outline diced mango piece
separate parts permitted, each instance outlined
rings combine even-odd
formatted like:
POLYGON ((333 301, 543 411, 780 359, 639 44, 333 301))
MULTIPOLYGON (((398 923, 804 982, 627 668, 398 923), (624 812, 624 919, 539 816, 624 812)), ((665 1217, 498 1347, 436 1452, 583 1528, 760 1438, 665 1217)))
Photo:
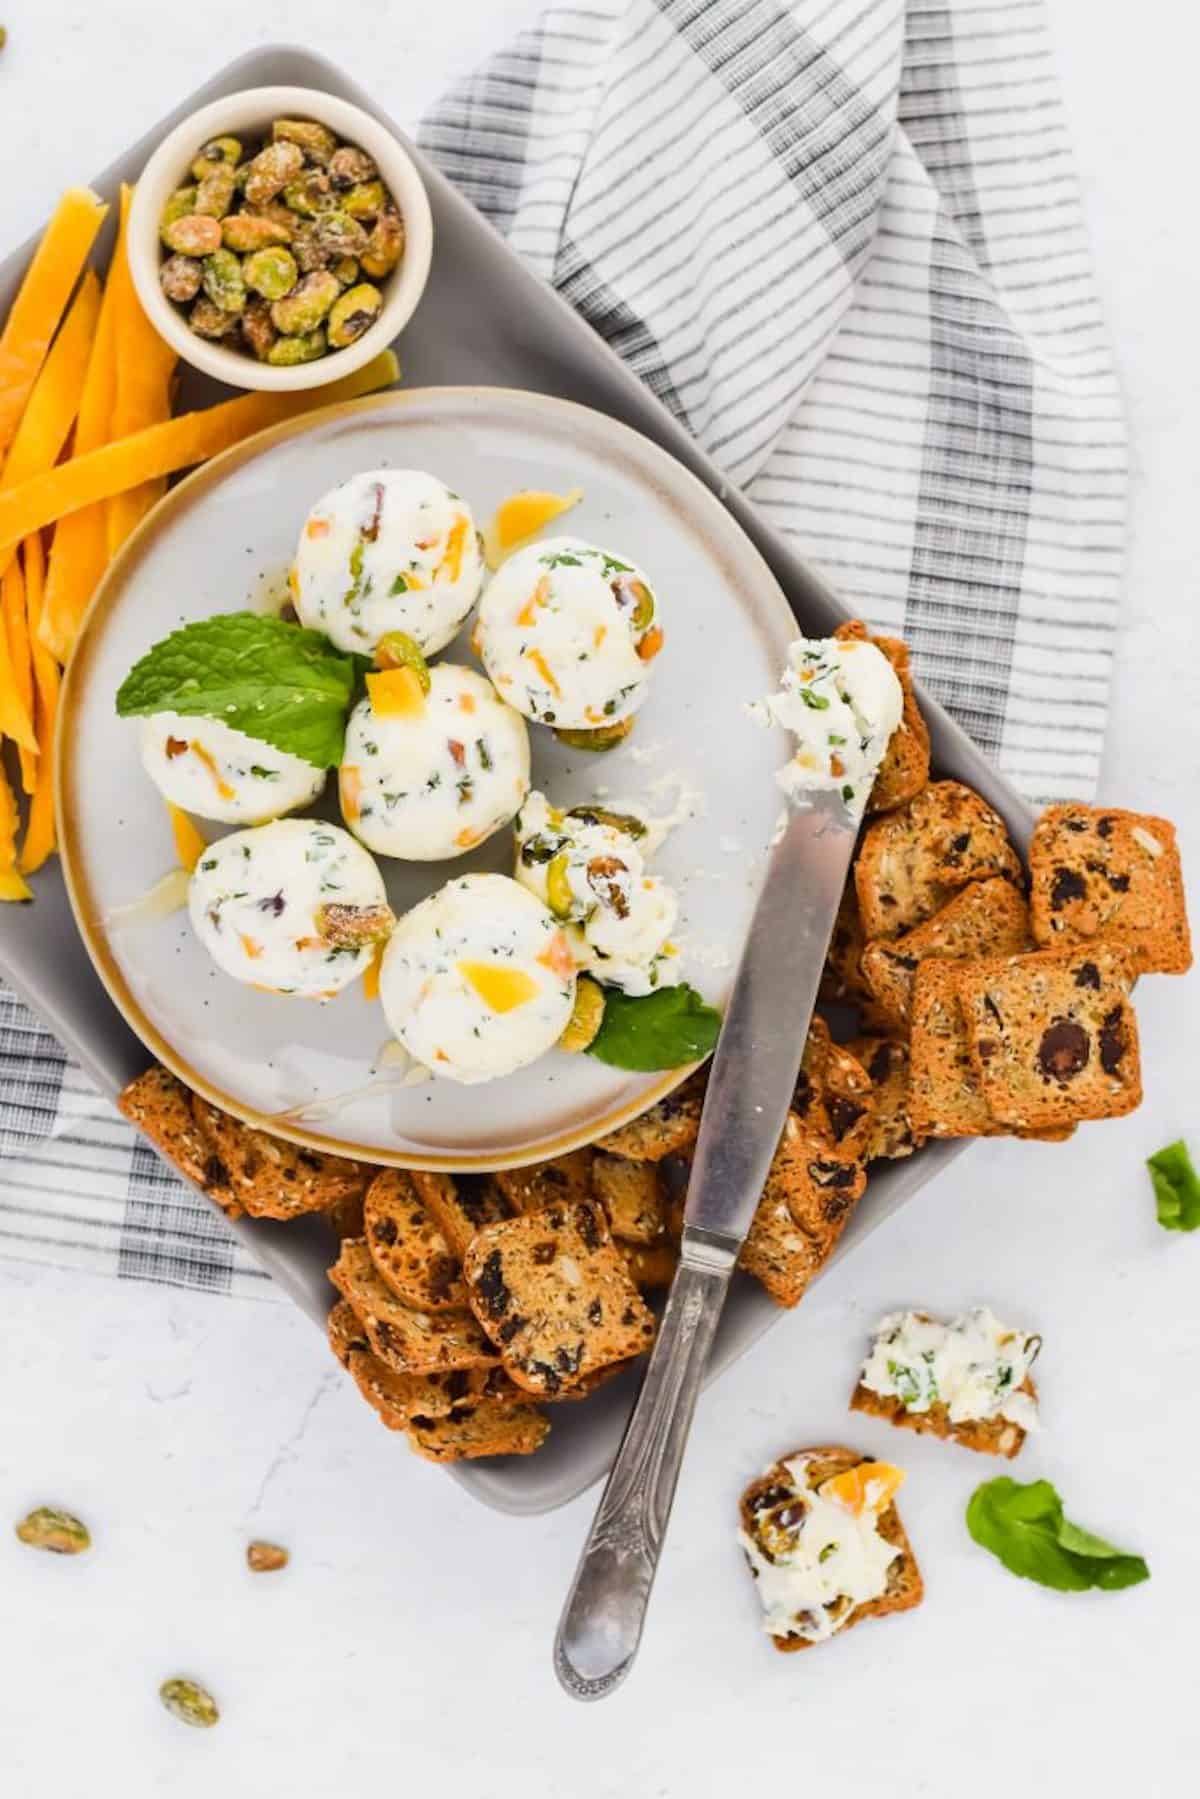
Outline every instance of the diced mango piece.
POLYGON ((535 998, 539 990, 538 982, 527 973, 519 969, 472 961, 460 961, 457 966, 459 971, 493 1012, 503 1014, 515 1009, 535 998))
POLYGON ((564 495, 528 489, 514 494, 502 501, 484 532, 485 557, 488 568, 495 570, 511 551, 535 535, 549 523, 576 505, 583 498, 583 489, 576 488, 564 495))
POLYGON ((179 864, 190 873, 194 871, 198 862, 208 845, 189 815, 181 809, 168 802, 167 807, 179 864))
POLYGON ((425 696, 417 670, 409 667, 400 667, 367 674, 366 684, 372 708, 377 716, 419 718, 425 710, 425 696))

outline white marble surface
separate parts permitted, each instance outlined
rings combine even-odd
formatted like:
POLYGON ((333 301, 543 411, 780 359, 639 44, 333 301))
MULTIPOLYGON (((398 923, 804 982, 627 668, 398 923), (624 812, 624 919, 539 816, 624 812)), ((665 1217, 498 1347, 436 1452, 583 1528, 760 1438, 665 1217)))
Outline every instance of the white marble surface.
MULTIPOLYGON (((632 1685, 605 1706, 583 1711, 559 1696, 548 1665, 552 1629, 592 1502, 539 1521, 490 1517, 384 1433, 338 1377, 316 1332, 286 1305, 241 1303, 0 1267, 0 1789, 17 1796, 327 1794, 370 1787, 502 1799, 598 1799, 818 1788, 842 1795, 1183 1792, 1200 1749, 1194 1648, 1200 1244, 1157 1229, 1141 1158, 1186 1128, 1197 1133, 1197 978, 1186 984, 1149 980, 1139 993, 1150 1089, 1142 1112, 1059 1147, 980 1145, 837 1271, 703 1402, 641 1661, 632 1685), (962 1507, 988 1465, 844 1416, 863 1332, 881 1309, 910 1300, 941 1309, 986 1296, 1002 1314, 1042 1329, 1046 1430, 1019 1470, 1055 1478, 1078 1520, 1148 1555, 1152 1581, 1123 1595, 1057 1596, 1012 1579, 966 1539, 962 1507), (758 1466, 798 1441, 848 1437, 909 1466, 904 1514, 927 1573, 928 1603, 909 1619, 862 1630, 814 1657, 776 1657, 756 1633, 750 1586, 731 1538, 736 1492, 758 1466), (96 1552, 76 1563, 20 1549, 3 1521, 48 1498, 75 1505, 95 1528, 96 1552), (207 1680, 225 1708, 218 1731, 187 1733, 157 1708, 158 1680, 180 1670, 207 1680), (295 1556, 286 1574, 252 1579, 240 1559, 250 1533, 278 1537, 295 1556)), ((1120 8, 1052 0, 1097 260, 1119 351, 1135 438, 1134 530, 1104 793, 1178 818, 1193 867, 1200 856, 1194 591, 1200 272, 1193 227, 1195 25, 1167 0, 1120 8)), ((0 158, 5 242, 34 227, 60 186, 101 165, 180 93, 241 48, 286 36, 327 50, 407 117, 536 8, 525 0, 441 0, 435 8, 357 0, 252 9, 234 0, 8 0, 9 46, 0 65, 0 158)))

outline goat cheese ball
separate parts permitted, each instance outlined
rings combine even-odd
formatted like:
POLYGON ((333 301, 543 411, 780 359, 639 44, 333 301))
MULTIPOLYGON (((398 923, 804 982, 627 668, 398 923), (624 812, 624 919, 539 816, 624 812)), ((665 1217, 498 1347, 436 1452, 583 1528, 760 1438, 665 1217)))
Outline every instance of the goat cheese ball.
POLYGON ((525 721, 501 700, 482 674, 444 662, 429 669, 429 691, 422 695, 418 682, 409 678, 398 695, 387 691, 387 683, 369 676, 368 694, 351 712, 339 780, 342 812, 348 826, 376 854, 416 861, 442 860, 463 855, 511 821, 530 789, 530 751, 525 721))
POLYGON ((380 974, 380 997, 390 1028, 411 1056, 437 1076, 467 1085, 499 1078, 535 1061, 555 1045, 571 1017, 576 989, 576 963, 565 930, 541 902, 514 880, 492 873, 456 878, 400 919, 385 951, 380 974))
POLYGON ((454 637, 477 599, 484 568, 474 519, 469 505, 432 474, 406 469, 381 469, 358 474, 323 496, 311 510, 302 529, 291 576, 293 600, 302 624, 324 632, 341 651, 370 654, 387 631, 406 631, 427 656, 441 649, 454 637))
POLYGON ((485 589, 476 625, 475 646, 503 698, 528 718, 559 728, 601 730, 630 719, 645 701, 652 664, 664 643, 657 600, 644 575, 636 566, 597 547, 572 537, 559 537, 519 550, 504 563, 485 589))
POLYGON ((228 824, 260 824, 312 803, 325 786, 326 771, 295 755, 283 752, 218 720, 165 711, 147 716, 141 724, 140 745, 143 767, 166 801, 193 815, 228 824))
POLYGON ((793 801, 815 791, 840 791, 844 802, 856 810, 864 807, 888 742, 901 721, 904 696, 894 669, 876 645, 864 639, 799 639, 790 645, 779 692, 751 706, 751 713, 760 723, 780 725, 796 738, 795 753, 776 776, 780 786, 793 801))
POLYGON ((346 831, 322 821, 286 819, 233 833, 213 843, 198 863, 187 890, 192 929, 219 967, 235 979, 272 992, 310 998, 330 998, 364 972, 393 923, 381 874, 368 852, 346 831))
POLYGON ((678 900, 668 883, 646 874, 640 845, 650 836, 647 822, 634 812, 617 812, 583 804, 565 811, 553 808, 541 793, 532 793, 514 822, 517 841, 516 878, 569 927, 578 964, 601 982, 636 997, 681 980, 678 951, 670 940, 678 916, 678 900))

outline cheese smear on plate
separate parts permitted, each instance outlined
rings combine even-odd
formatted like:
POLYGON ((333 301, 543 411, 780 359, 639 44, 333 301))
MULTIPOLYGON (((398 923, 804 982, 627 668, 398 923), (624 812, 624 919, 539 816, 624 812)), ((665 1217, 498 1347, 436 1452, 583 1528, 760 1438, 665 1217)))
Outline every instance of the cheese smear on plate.
POLYGON ((1042 1345, 1040 1336, 1006 1328, 986 1306, 973 1308, 947 1324, 915 1311, 895 1312, 882 1318, 861 1375, 862 1385, 881 1396, 898 1398, 909 1413, 924 1413, 937 1403, 946 1405, 951 1424, 1002 1418, 1028 1431, 1039 1427, 1036 1399, 1020 1390, 1042 1345))
POLYGON ((777 780, 790 799, 802 802, 808 793, 838 790, 851 810, 862 810, 890 738, 901 722, 904 698, 897 676, 881 650, 867 640, 800 639, 791 644, 779 691, 750 706, 751 715, 760 723, 780 725, 794 736, 797 745, 789 762, 777 773, 777 780))

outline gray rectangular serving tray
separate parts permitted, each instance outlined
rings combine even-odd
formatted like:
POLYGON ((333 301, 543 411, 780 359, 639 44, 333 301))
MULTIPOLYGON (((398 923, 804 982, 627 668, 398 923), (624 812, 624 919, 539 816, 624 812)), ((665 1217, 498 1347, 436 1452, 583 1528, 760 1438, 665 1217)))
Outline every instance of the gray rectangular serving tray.
MULTIPOLYGON (((555 292, 528 272, 495 231, 410 143, 430 196, 435 232, 433 267, 425 295, 400 344, 405 387, 476 384, 520 388, 569 399, 608 414, 656 441, 704 482, 737 520, 777 576, 804 633, 826 635, 849 615, 843 603, 743 498, 665 408, 555 292)), ((0 971, 107 1095, 113 1096, 146 1065, 147 1051, 123 1022, 94 973, 75 928, 60 871, 56 862, 38 874, 36 904, 0 907, 0 971)), ((637 1384, 628 1377, 611 1383, 584 1404, 557 1408, 548 1444, 534 1457, 461 1464, 452 1470, 458 1480, 487 1505, 516 1515, 545 1512, 572 1498, 608 1470, 637 1384)), ((321 89, 357 104, 397 131, 384 110, 327 60, 299 47, 263 47, 236 60, 191 95, 91 183, 104 198, 115 201, 121 181, 133 182, 161 137, 198 107, 242 88, 283 84, 321 89)), ((232 1226, 258 1260, 316 1322, 323 1324, 332 1294, 325 1277, 331 1239, 318 1219, 283 1225, 244 1218, 232 1226)), ((1022 850, 1027 844, 1033 820, 1025 805, 940 706, 923 696, 937 772, 970 783, 1001 813, 1022 850)), ((838 1260, 944 1167, 963 1145, 944 1141, 876 1173, 838 1248, 838 1260)), ((772 1325, 781 1313, 756 1284, 739 1277, 726 1309, 709 1370, 712 1379, 772 1325)), ((32 239, 0 264, 0 309, 7 309, 32 252, 32 239)), ((209 404, 227 391, 187 370, 182 404, 209 404)), ((111 216, 98 250, 106 258, 115 229, 111 216)))

